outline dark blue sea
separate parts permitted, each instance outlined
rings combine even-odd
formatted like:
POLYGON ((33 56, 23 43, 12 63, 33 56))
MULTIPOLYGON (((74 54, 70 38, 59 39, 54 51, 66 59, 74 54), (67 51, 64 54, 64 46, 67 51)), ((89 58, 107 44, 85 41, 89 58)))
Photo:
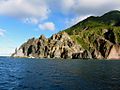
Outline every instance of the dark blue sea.
POLYGON ((16 58, 0 57, 0 90, 120 90, 120 61, 114 60, 109 61, 105 60, 81 60, 83 59, 75 60, 68 60, 60 59, 62 60, 54 59, 28 59, 24 58, 20 59, 21 58, 16 58))

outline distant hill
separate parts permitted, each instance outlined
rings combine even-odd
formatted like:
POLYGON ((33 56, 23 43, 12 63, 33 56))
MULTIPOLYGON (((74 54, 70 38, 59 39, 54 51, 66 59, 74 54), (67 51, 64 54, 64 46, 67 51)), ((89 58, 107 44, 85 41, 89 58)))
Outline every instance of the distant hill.
POLYGON ((72 35, 74 32, 74 34, 80 32, 80 31, 94 28, 98 27, 99 29, 99 27, 114 26, 120 26, 120 11, 114 10, 115 11, 111 11, 107 13, 102 16, 96 16, 98 17, 92 16, 91 16, 84 20, 69 28, 65 30, 68 34, 72 35))
POLYGON ((69 28, 58 33, 59 34, 52 35, 52 37, 48 38, 48 39, 43 36, 40 36, 40 38, 36 39, 33 38, 24 43, 20 48, 15 50, 15 53, 12 54, 13 57, 19 57, 38 58, 72 58, 76 59, 81 58, 86 58, 105 59, 120 59, 120 11, 115 10, 104 14, 105 15, 99 16, 91 16, 84 20, 69 28))

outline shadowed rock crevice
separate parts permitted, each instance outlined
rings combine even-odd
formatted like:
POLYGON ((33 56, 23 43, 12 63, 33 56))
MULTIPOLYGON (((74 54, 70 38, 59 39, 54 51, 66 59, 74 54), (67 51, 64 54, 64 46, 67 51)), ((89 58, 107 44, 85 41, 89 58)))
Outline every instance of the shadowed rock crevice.
POLYGON ((105 39, 106 39, 115 44, 115 36, 113 30, 108 30, 104 35, 105 39))
POLYGON ((27 56, 28 56, 33 52, 32 48, 33 48, 32 44, 28 49, 27 52, 27 56))
POLYGON ((86 55, 88 54, 86 54, 87 52, 85 54, 84 52, 85 49, 84 49, 78 44, 73 41, 67 33, 63 32, 61 33, 56 34, 49 38, 48 39, 43 36, 43 35, 39 37, 41 38, 37 39, 33 39, 33 38, 28 40, 27 42, 22 45, 21 46, 13 55, 15 57, 19 57, 20 52, 21 54, 22 52, 22 56, 20 56, 20 57, 29 57, 32 58, 30 57, 34 58, 32 57, 39 58, 66 58, 64 59, 69 58, 73 58, 75 57, 73 56, 73 52, 75 54, 82 52, 83 52, 83 53, 81 53, 82 55, 78 54, 80 55, 76 55, 78 56, 74 58, 78 58, 84 58, 86 57, 91 58, 86 55), (23 49, 22 50, 22 51, 19 50, 23 49), (85 56, 83 55, 85 55, 87 56, 85 56))

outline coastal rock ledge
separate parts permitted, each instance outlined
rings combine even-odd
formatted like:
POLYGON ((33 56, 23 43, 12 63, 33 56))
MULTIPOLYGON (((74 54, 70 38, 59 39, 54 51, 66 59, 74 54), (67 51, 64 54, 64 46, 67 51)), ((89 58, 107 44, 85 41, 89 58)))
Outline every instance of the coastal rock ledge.
POLYGON ((81 46, 71 39, 69 35, 67 33, 63 32, 57 34, 55 34, 49 38, 47 38, 43 35, 42 35, 37 39, 34 38, 30 39, 22 45, 21 44, 20 48, 15 50, 15 53, 12 54, 12 57, 19 57, 34 58, 64 58, 62 59, 71 58, 77 59, 80 58, 92 58, 91 53, 86 50, 81 47, 81 46))

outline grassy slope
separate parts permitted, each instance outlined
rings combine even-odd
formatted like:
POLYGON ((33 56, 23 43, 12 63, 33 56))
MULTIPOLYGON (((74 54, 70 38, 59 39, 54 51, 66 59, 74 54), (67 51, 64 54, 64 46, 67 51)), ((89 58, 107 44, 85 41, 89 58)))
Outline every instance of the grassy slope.
POLYGON ((96 47, 99 45, 96 45, 96 42, 98 38, 105 38, 104 32, 105 34, 106 30, 112 30, 113 34, 114 32, 115 38, 115 44, 120 44, 120 11, 112 11, 110 12, 109 12, 100 17, 92 17, 94 16, 89 17, 86 19, 71 27, 65 30, 64 31, 68 33, 71 37, 73 39, 78 43, 85 49, 91 51, 96 48, 99 50, 99 47, 96 47))

